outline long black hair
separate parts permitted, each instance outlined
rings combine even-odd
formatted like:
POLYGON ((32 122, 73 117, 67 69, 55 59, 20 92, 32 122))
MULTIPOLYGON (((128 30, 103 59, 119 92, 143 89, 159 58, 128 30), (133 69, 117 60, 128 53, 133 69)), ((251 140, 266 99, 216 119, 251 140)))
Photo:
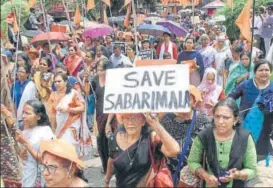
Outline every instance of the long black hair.
POLYGON ((69 84, 68 79, 68 75, 63 73, 58 73, 54 75, 54 80, 55 82, 55 78, 58 76, 60 76, 63 80, 63 81, 67 82, 66 90, 65 93, 68 94, 72 91, 72 86, 69 84))
POLYGON ((26 102, 26 104, 32 107, 35 114, 39 116, 40 116, 40 118, 37 123, 37 126, 50 126, 48 115, 47 115, 45 107, 39 100, 35 99, 34 100, 30 100, 26 102))

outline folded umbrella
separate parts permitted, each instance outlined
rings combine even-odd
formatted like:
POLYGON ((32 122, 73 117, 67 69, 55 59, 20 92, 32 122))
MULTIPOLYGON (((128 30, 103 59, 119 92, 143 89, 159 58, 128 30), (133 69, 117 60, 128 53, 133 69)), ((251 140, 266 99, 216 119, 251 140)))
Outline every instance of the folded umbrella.
POLYGON ((104 24, 96 24, 98 25, 93 25, 89 27, 85 28, 85 29, 82 35, 84 37, 88 37, 95 38, 107 35, 113 32, 113 28, 111 26, 104 24))
POLYGON ((161 36, 164 34, 162 33, 167 33, 171 34, 171 32, 166 28, 160 25, 148 24, 144 24, 140 25, 137 29, 137 31, 141 33, 150 35, 156 37, 161 36))
POLYGON ((170 30, 169 31, 173 34, 174 34, 178 37, 183 37, 187 35, 188 31, 184 28, 181 26, 180 25, 180 24, 173 21, 167 20, 169 21, 157 22, 157 25, 161 25, 166 28, 170 30))

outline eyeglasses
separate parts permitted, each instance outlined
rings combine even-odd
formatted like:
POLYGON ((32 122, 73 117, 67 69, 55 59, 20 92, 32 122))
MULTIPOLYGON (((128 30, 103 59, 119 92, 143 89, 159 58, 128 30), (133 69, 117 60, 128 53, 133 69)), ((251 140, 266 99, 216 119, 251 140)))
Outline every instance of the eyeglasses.
POLYGON ((46 169, 48 173, 52 175, 55 174, 55 173, 58 168, 57 166, 52 165, 48 165, 43 164, 42 163, 41 170, 43 173, 46 169))
POLYGON ((220 115, 214 115, 214 120, 215 120, 219 121, 221 118, 225 121, 227 121, 232 118, 232 117, 220 115))

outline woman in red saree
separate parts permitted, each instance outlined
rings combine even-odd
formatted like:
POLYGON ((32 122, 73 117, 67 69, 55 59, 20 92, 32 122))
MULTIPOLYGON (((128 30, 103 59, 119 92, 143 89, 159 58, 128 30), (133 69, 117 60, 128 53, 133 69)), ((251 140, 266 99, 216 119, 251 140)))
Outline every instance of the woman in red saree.
POLYGON ((70 46, 69 49, 69 55, 64 59, 64 63, 68 69, 71 76, 75 76, 76 77, 83 64, 83 59, 79 56, 77 54, 77 47, 75 46, 70 46))

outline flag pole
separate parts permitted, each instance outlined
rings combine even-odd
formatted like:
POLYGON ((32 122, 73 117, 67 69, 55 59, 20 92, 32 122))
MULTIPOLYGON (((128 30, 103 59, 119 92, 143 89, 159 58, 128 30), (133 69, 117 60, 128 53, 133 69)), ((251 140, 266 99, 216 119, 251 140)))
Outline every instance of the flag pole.
POLYGON ((85 29, 86 24, 85 20, 86 21, 85 19, 86 15, 86 11, 84 10, 87 10, 83 7, 85 7, 84 1, 83 3, 83 0, 81 0, 81 2, 82 6, 81 6, 83 18, 83 26, 85 29))
POLYGON ((50 53, 51 51, 51 49, 50 36, 48 32, 49 32, 49 28, 47 23, 47 19, 45 13, 44 6, 42 0, 40 0, 40 5, 42 9, 42 11, 44 22, 44 26, 46 30, 48 40, 49 48, 50 53))
POLYGON ((192 18, 193 32, 193 36, 194 38, 195 31, 194 20, 195 12, 194 8, 195 10, 194 1, 195 0, 192 0, 192 18))
MULTIPOLYGON (((22 0, 20 0, 19 13, 18 29, 17 34, 16 52, 15 57, 15 63, 14 70, 15 68, 14 74, 14 78, 16 78, 16 76, 18 65, 18 50, 19 46, 20 34, 21 21, 22 7, 22 0)), ((13 87, 13 94, 12 98, 14 102, 15 97, 15 93, 14 88, 15 90, 15 83, 16 83, 14 80, 13 87)), ((15 113, 16 117, 18 116, 15 113)), ((15 16, 16 18, 16 14, 15 12, 15 16)), ((15 20, 17 21, 17 17, 15 20)), ((11 1, 10 3, 12 3, 11 1)), ((16 8, 15 9, 16 11, 16 8)))
POLYGON ((253 44, 254 40, 254 25, 255 17, 254 19, 255 13, 255 0, 253 0, 252 11, 252 23, 251 32, 252 30, 251 35, 251 43, 250 58, 250 64, 248 68, 248 72, 250 72, 250 69, 252 61, 253 44))
POLYGON ((134 30, 135 44, 137 45, 136 50, 136 56, 138 56, 138 49, 137 34, 137 30, 136 26, 137 28, 136 23, 136 12, 134 2, 134 0, 132 0, 133 18, 134 16, 133 22, 134 26, 134 30))

